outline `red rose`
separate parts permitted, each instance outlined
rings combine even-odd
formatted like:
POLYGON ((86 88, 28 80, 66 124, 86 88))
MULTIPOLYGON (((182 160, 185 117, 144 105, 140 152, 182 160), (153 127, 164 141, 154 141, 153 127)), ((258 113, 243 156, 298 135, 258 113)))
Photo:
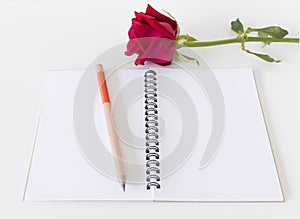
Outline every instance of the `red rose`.
POLYGON ((143 65, 145 61, 149 61, 161 65, 170 65, 176 51, 175 44, 178 27, 176 21, 160 13, 154 9, 148 4, 147 8, 145 13, 141 13, 135 12, 135 18, 132 19, 132 24, 128 32, 129 37, 130 39, 127 45, 127 51, 124 53, 129 56, 135 54, 139 55, 135 61, 135 65, 143 65))

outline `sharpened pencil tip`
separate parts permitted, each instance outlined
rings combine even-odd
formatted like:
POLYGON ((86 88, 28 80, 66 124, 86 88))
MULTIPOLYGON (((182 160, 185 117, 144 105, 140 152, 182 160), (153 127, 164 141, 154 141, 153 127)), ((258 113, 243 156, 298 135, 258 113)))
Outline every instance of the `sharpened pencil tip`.
POLYGON ((126 183, 122 184, 123 191, 125 192, 125 184, 126 183))

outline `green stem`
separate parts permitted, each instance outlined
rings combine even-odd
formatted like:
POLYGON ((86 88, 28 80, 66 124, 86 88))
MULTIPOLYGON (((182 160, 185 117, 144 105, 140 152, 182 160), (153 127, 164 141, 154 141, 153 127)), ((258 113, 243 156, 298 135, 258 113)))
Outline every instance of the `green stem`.
POLYGON ((249 37, 245 39, 241 37, 237 38, 234 38, 221 40, 211 41, 202 42, 196 41, 188 41, 184 42, 184 45, 188 47, 202 47, 215 46, 220 45, 237 43, 250 42, 259 42, 270 43, 274 42, 291 43, 299 43, 299 38, 284 38, 280 39, 274 38, 254 37, 249 37))

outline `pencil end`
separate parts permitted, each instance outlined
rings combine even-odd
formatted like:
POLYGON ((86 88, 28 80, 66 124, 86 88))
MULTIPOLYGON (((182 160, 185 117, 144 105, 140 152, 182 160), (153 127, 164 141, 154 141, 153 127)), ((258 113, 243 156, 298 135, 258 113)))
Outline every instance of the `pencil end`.
POLYGON ((122 183, 122 187, 124 192, 125 192, 125 183, 122 183))
POLYGON ((97 64, 96 67, 96 71, 99 72, 103 72, 103 65, 101 64, 97 64))

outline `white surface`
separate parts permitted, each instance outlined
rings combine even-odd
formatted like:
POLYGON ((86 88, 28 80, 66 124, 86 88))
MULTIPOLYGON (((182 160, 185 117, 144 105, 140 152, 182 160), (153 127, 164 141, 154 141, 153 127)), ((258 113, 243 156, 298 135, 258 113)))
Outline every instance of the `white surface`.
MULTIPOLYGON (((76 140, 76 136, 74 132, 73 115, 73 103, 76 90, 81 77, 84 71, 51 71, 47 80, 41 115, 40 117, 38 130, 35 142, 34 152, 32 161, 25 199, 29 201, 82 200, 148 200, 152 199, 152 193, 145 191, 145 185, 141 184, 137 185, 127 185, 126 192, 123 192, 119 183, 101 174, 95 170, 93 166, 89 164, 82 153, 76 140)), ((100 128, 106 127, 104 113, 102 110, 98 122, 101 122, 100 128)), ((113 160, 105 159, 111 161, 105 165, 114 166, 113 160)), ((100 103, 97 108, 101 109, 103 107, 100 103)), ((108 133, 104 136, 108 139, 108 133)), ((145 154, 139 153, 143 156, 145 154)))
MULTIPOLYGON (((214 71, 224 95, 226 110, 226 123, 225 132, 220 149, 211 164, 204 169, 199 169, 200 159, 210 134, 209 126, 212 122, 211 111, 202 109, 209 108, 209 104, 202 89, 186 71, 181 69, 156 68, 159 75, 158 80, 160 88, 168 86, 172 93, 176 93, 177 87, 170 86, 170 81, 161 77, 167 77, 179 83, 191 94, 193 102, 199 115, 199 139, 187 161, 179 166, 175 166, 172 174, 166 177, 167 173, 164 164, 172 165, 170 159, 160 164, 161 174, 161 189, 148 191, 144 180, 138 184, 127 183, 126 193, 122 191, 118 182, 102 174, 104 170, 100 168, 101 173, 97 172, 94 167, 87 162, 89 158, 88 154, 82 155, 74 133, 73 114, 73 104, 76 90, 84 71, 50 71, 47 80, 41 115, 39 123, 25 196, 25 201, 88 200, 130 200, 183 201, 283 201, 282 193, 257 94, 253 74, 251 69, 222 70, 214 71)), ((131 163, 140 163, 139 169, 124 165, 126 176, 130 183, 133 175, 141 175, 140 179, 145 179, 145 160, 144 148, 132 140, 130 145, 126 139, 133 139, 132 135, 128 133, 124 141, 120 141, 120 146, 125 160, 131 163)), ((176 123, 175 117, 187 118, 182 115, 174 114, 170 103, 163 106, 159 98, 159 114, 165 119, 167 134, 160 138, 160 144, 161 154, 165 154, 178 144, 168 141, 173 138, 177 129, 181 129, 180 125, 176 123), (172 114, 170 121, 162 115, 172 114)), ((143 83, 143 70, 118 70, 108 81, 108 87, 112 90, 118 90, 131 80, 139 77, 139 82, 143 83)), ((94 120, 99 133, 106 126, 102 104, 98 95, 94 111, 96 115, 94 120)), ((144 103, 140 100, 138 110, 130 109, 117 109, 125 114, 121 119, 127 120, 126 114, 134 111, 134 115, 143 114, 144 103)), ((144 119, 133 118, 129 123, 144 124, 144 119)), ((129 101, 128 105, 134 97, 123 96, 119 101, 129 101)), ((103 143, 107 142, 108 134, 104 132, 101 137, 103 143)), ((113 166, 113 159, 106 159, 106 166, 113 166)), ((138 89, 138 96, 144 88, 140 86, 132 89, 138 89)), ((113 106, 115 97, 114 91, 110 96, 113 106)), ((143 126, 136 126, 134 134, 140 129, 144 130, 143 126)), ((91 150, 92 141, 88 145, 81 145, 91 150)), ((159 97, 167 94, 160 89, 159 97)), ((116 130, 123 129, 116 122, 116 130)), ((93 149, 92 155, 101 154, 93 149)), ((181 102, 176 102, 177 106, 182 109, 181 102)))
MULTIPOLYGON (((193 152, 184 165, 181 166, 174 174, 167 177, 161 181, 162 189, 156 191, 154 197, 158 200, 189 201, 282 201, 283 199, 269 142, 260 107, 253 76, 251 69, 237 69, 233 70, 213 70, 218 80, 224 96, 226 112, 226 122, 224 134, 220 148, 212 162, 204 169, 199 168, 200 158, 203 153, 203 141, 201 137, 193 152)), ((200 135, 205 132, 204 136, 210 136, 205 127, 199 127, 200 135)), ((181 75, 181 71, 175 72, 173 78, 179 81, 181 75)), ((192 83, 182 83, 183 87, 190 89, 192 83)), ((196 103, 196 107, 198 111, 206 105, 196 103)), ((204 112, 203 117, 210 117, 210 113, 204 112)), ((194 89, 192 93, 200 93, 200 89, 194 89)), ((162 175, 165 169, 161 164, 162 175)), ((170 146, 161 144, 162 148, 170 146)), ((204 121, 199 118, 200 125, 204 121)), ((210 118, 208 123, 212 123, 212 118, 210 118)))
POLYGON ((299 0, 279 1, 264 1, 254 0, 248 3, 239 3, 235 0, 219 1, 162 1, 141 1, 135 0, 122 3, 115 1, 69 1, 0 1, 0 25, 1 29, 0 40, 0 94, 1 98, 0 131, 0 169, 1 173, 0 190, 0 216, 7 218, 98 218, 104 215, 114 218, 126 217, 135 218, 152 218, 159 215, 177 218, 192 218, 196 217, 209 218, 298 218, 300 214, 300 179, 299 164, 300 144, 299 131, 300 125, 299 47, 292 45, 273 45, 265 50, 282 59, 283 63, 275 65, 262 62, 241 52, 238 44, 211 48, 197 49, 212 67, 253 67, 256 76, 273 148, 286 199, 286 203, 229 203, 225 204, 203 203, 77 203, 22 203, 22 194, 30 158, 34 131, 42 98, 42 87, 47 69, 84 68, 97 56, 110 47, 127 40, 127 33, 134 10, 142 11, 149 2, 155 7, 169 10, 179 21, 183 32, 189 33, 201 39, 214 39, 233 36, 230 30, 229 22, 239 16, 248 26, 281 25, 290 31, 291 36, 299 36, 299 0))

